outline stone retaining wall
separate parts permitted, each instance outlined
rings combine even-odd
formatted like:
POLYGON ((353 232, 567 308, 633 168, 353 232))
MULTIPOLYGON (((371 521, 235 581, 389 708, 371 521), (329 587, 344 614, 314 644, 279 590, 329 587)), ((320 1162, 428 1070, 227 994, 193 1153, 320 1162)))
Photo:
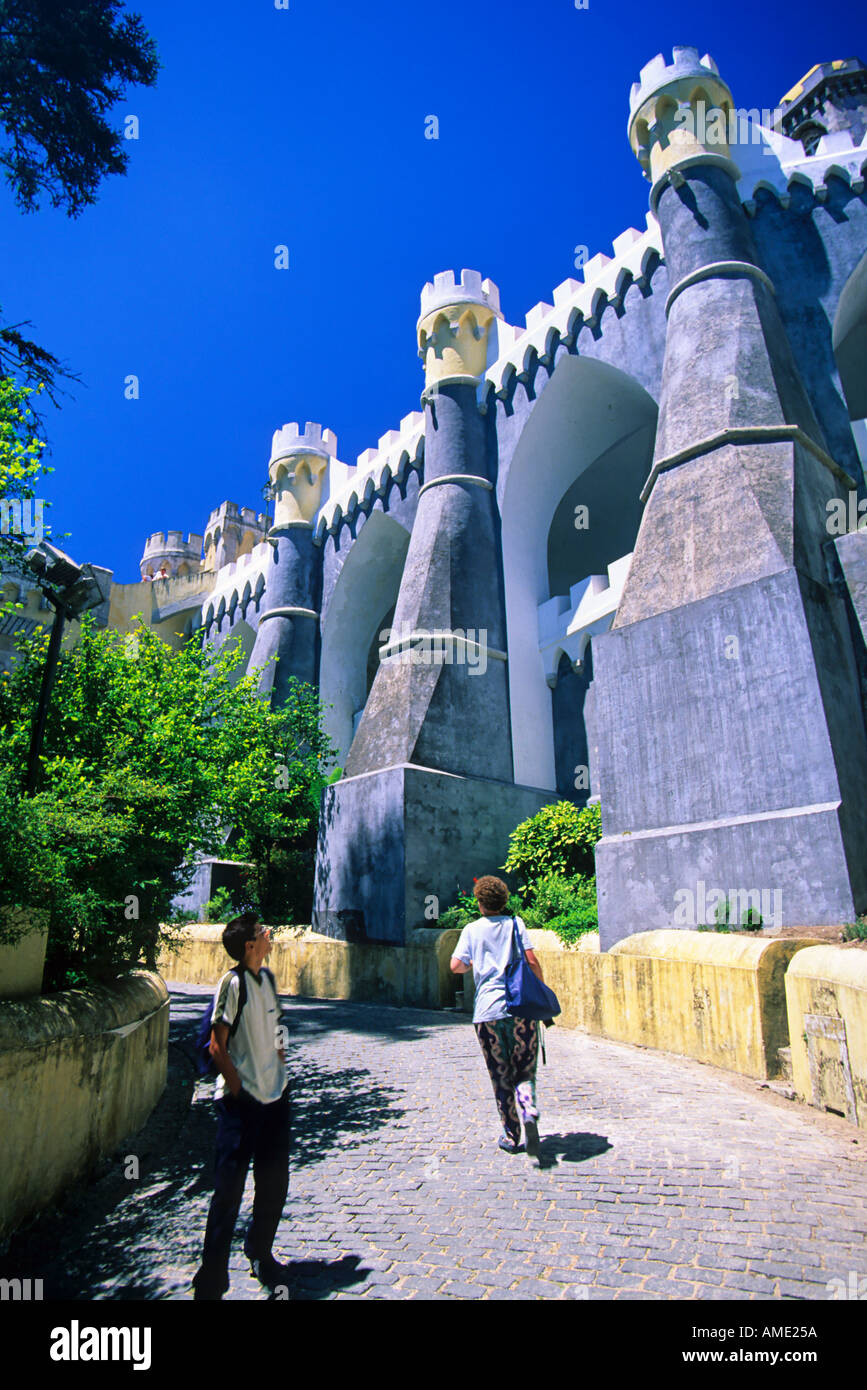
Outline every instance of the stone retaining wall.
MULTIPOLYGON (((452 1007, 461 980, 449 970, 450 955, 458 936, 457 930, 417 929, 409 933, 407 946, 351 944, 302 927, 279 929, 274 935, 272 950, 266 965, 274 972, 280 991, 304 997, 354 1000, 424 1008, 452 1007)), ((234 965, 221 946, 223 926, 199 925, 185 928, 178 952, 164 950, 158 958, 158 968, 166 978, 182 982, 215 986, 220 976, 234 965)))
POLYGON ((786 974, 786 989, 790 1024, 793 1083, 797 1094, 809 1103, 836 1111, 857 1125, 867 1128, 867 951, 823 945, 800 952, 786 974))
POLYGON ((556 992, 563 1008, 558 1023, 611 1039, 661 1049, 761 1079, 780 1076, 779 1048, 788 1045, 789 1037, 784 980, 787 966, 796 953, 814 944, 814 939, 751 938, 740 934, 703 933, 679 930, 659 930, 626 937, 606 952, 593 951, 598 935, 582 949, 567 948, 550 932, 531 932, 546 981, 556 992))
POLYGON ((157 974, 135 970, 108 987, 93 987, 0 1004, 0 1239, 51 1202, 146 1121, 164 1088, 167 1068, 169 1005, 167 989, 157 974))

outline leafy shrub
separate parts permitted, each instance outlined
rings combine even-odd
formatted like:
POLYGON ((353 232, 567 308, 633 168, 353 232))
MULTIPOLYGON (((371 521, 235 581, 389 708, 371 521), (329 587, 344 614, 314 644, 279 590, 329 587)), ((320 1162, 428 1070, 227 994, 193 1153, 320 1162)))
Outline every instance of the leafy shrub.
POLYGON ((844 939, 851 941, 867 941, 867 914, 860 916, 857 922, 844 925, 843 931, 844 939))
POLYGON ((545 807, 520 825, 511 833, 509 851, 504 868, 506 872, 514 873, 525 886, 530 887, 540 879, 552 874, 568 879, 578 875, 588 878, 595 874, 594 848, 602 834, 600 809, 598 805, 579 808, 571 802, 563 801, 545 807))
POLYGON ((193 640, 175 652, 144 626, 127 636, 96 628, 85 616, 76 646, 61 653, 47 721, 37 796, 26 798, 23 788, 33 711, 43 674, 47 634, 40 632, 18 643, 21 659, 11 673, 0 675, 0 906, 46 907, 50 915, 44 988, 63 989, 90 979, 107 979, 141 961, 153 969, 160 945, 178 933, 165 930, 174 898, 190 884, 196 854, 224 853, 226 826, 233 826, 233 851, 254 865, 246 892, 260 904, 266 921, 289 920, 295 902, 310 910, 318 807, 330 752, 321 724, 321 708, 316 691, 293 680, 286 704, 275 712, 258 696, 256 673, 236 678, 241 649, 216 651, 193 640))
POLYGON ((569 944, 588 932, 598 930, 597 897, 595 879, 577 875, 568 878, 558 874, 549 874, 537 882, 533 893, 532 910, 535 925, 554 931, 563 942, 569 944))
POLYGON ((231 891, 225 887, 217 889, 214 895, 207 903, 205 909, 205 916, 208 922, 215 923, 226 923, 236 915, 236 908, 231 891))
POLYGON ((736 918, 734 906, 727 897, 723 903, 717 905, 714 915, 714 923, 704 926, 699 926, 699 930, 714 930, 721 933, 728 933, 739 930, 750 931, 760 931, 763 926, 763 919, 759 910, 753 907, 743 910, 739 923, 736 918))

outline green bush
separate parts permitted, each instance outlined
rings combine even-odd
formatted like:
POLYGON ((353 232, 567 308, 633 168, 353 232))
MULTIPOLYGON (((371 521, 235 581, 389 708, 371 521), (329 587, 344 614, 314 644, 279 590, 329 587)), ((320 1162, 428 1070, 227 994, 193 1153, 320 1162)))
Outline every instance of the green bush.
POLYGON ((727 897, 724 902, 716 906, 713 924, 699 926, 697 930, 714 930, 721 933, 728 933, 739 930, 750 931, 760 931, 763 926, 763 919, 760 912, 755 908, 743 909, 739 923, 736 919, 734 908, 727 897))
POLYGON ((568 878, 558 874, 549 874, 537 882, 534 889, 532 903, 532 915, 536 926, 553 930, 564 943, 572 943, 585 933, 598 930, 597 897, 595 879, 577 875, 568 878))
POLYGON ((205 917, 208 922, 222 924, 226 923, 235 916, 237 911, 232 892, 224 887, 218 889, 205 906, 205 917))
POLYGON ((312 892, 319 799, 330 759, 317 692, 292 680, 286 704, 275 712, 258 696, 256 673, 236 678, 242 651, 227 646, 216 652, 193 640, 175 652, 143 625, 127 636, 96 628, 86 616, 74 647, 61 653, 46 726, 37 795, 24 796, 24 780, 34 706, 42 680, 47 636, 41 632, 18 642, 21 659, 10 673, 0 673, 0 906, 46 907, 50 918, 44 989, 61 989, 110 977, 141 961, 153 969, 159 948, 178 934, 162 926, 171 919, 173 899, 191 883, 196 856, 226 852, 225 827, 232 826, 232 852, 254 865, 243 893, 258 903, 265 921, 290 922, 292 911, 308 912, 312 892))
POLYGON ((844 925, 843 931, 844 939, 852 941, 867 941, 867 914, 860 916, 857 922, 844 925))
POLYGON ((578 808, 572 802, 562 801, 545 807, 520 825, 511 833, 508 857, 503 867, 505 871, 517 875, 524 887, 530 887, 551 873, 569 880, 577 875, 590 879, 595 873, 594 847, 601 837, 601 818, 599 805, 578 808))

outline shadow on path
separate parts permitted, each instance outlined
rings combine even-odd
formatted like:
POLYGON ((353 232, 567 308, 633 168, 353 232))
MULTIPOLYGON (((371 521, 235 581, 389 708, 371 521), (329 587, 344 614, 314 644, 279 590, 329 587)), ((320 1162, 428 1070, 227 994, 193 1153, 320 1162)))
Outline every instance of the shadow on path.
MULTIPOLYGON (((329 1261, 324 1260, 292 1261, 286 1263, 290 1281, 288 1287, 290 1300, 295 1302, 321 1300, 338 1291, 364 1282, 371 1271, 361 1263, 359 1257, 347 1255, 337 1260, 329 1261)), ((270 1301, 280 1301, 281 1295, 273 1294, 270 1301)))
MULTIPOLYGON (((143 1129, 131 1137, 97 1167, 89 1181, 70 1191, 60 1203, 11 1237, 6 1255, 0 1261, 0 1277, 43 1279, 45 1300, 130 1300, 174 1298, 185 1292, 199 1259, 212 1185, 216 1127, 212 1081, 198 1081, 193 1048, 200 1019, 212 990, 189 986, 180 991, 172 988, 167 1083, 161 1099, 143 1129)), ((336 1146, 351 1147, 404 1113, 393 1105, 394 1090, 378 1083, 371 1072, 357 1066, 331 1071, 325 1066, 292 1067, 292 1039, 298 1030, 290 1016, 290 1059, 293 1145, 290 1170, 323 1160, 336 1146)), ((315 1268, 305 1265, 301 1297, 316 1297, 364 1277, 356 1272, 357 1256, 315 1268)))
POLYGON ((543 1169, 558 1166, 559 1162, 581 1162, 605 1153, 613 1147, 605 1137, 589 1133, 578 1133, 563 1135, 557 1133, 545 1135, 540 1141, 538 1166, 543 1169))

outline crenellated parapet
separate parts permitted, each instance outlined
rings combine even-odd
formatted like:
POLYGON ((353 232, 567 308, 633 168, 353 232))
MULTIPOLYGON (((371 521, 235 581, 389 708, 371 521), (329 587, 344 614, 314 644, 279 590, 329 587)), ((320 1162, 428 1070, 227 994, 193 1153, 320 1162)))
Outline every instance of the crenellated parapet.
POLYGON ((236 561, 227 563, 215 574, 213 587, 202 604, 200 620, 206 640, 213 640, 222 630, 224 619, 228 613, 230 627, 239 617, 250 622, 258 612, 266 586, 267 573, 273 557, 272 545, 267 541, 262 541, 236 561))
POLYGON ((729 152, 730 113, 735 109, 732 94, 720 76, 714 60, 707 54, 700 58, 698 48, 674 47, 671 64, 659 53, 641 69, 639 81, 631 88, 628 136, 633 151, 652 186, 650 205, 654 212, 662 187, 683 177, 680 171, 696 163, 714 163, 726 168, 736 180, 740 173, 729 152))
POLYGON ((397 486, 404 496, 409 476, 414 472, 420 476, 423 468, 424 446, 424 415, 420 412, 412 412, 401 420, 399 428, 381 436, 376 447, 365 450, 358 456, 357 463, 341 489, 335 492, 323 506, 316 520, 314 540, 321 545, 328 534, 335 536, 345 523, 353 527, 359 515, 368 515, 378 498, 385 506, 392 487, 397 486))
POLYGON ((203 570, 217 572, 225 565, 249 553, 264 539, 270 520, 267 513, 260 513, 248 508, 239 508, 235 502, 225 501, 210 513, 205 532, 203 570))
POLYGON ((603 315, 609 307, 621 312, 627 291, 634 283, 648 294, 653 275, 662 260, 662 244, 658 226, 652 214, 647 214, 645 232, 630 227, 614 240, 612 257, 599 253, 588 259, 581 268, 582 280, 567 279, 553 290, 553 304, 540 302, 527 313, 524 328, 503 324, 497 325, 501 353, 486 373, 483 392, 507 400, 519 380, 528 381, 539 361, 550 369, 560 345, 574 353, 579 335, 586 328, 598 336, 603 315))
POLYGON ((171 530, 165 533, 157 532, 147 538, 139 566, 142 579, 157 577, 163 569, 171 579, 199 572, 201 564, 203 537, 195 533, 188 533, 185 541, 183 531, 171 530))
POLYGON ((336 458, 337 440, 333 432, 314 422, 307 422, 302 429, 296 422, 290 422, 274 433, 269 466, 269 479, 272 496, 275 502, 275 528, 295 524, 310 525, 321 503, 329 463, 336 458))

